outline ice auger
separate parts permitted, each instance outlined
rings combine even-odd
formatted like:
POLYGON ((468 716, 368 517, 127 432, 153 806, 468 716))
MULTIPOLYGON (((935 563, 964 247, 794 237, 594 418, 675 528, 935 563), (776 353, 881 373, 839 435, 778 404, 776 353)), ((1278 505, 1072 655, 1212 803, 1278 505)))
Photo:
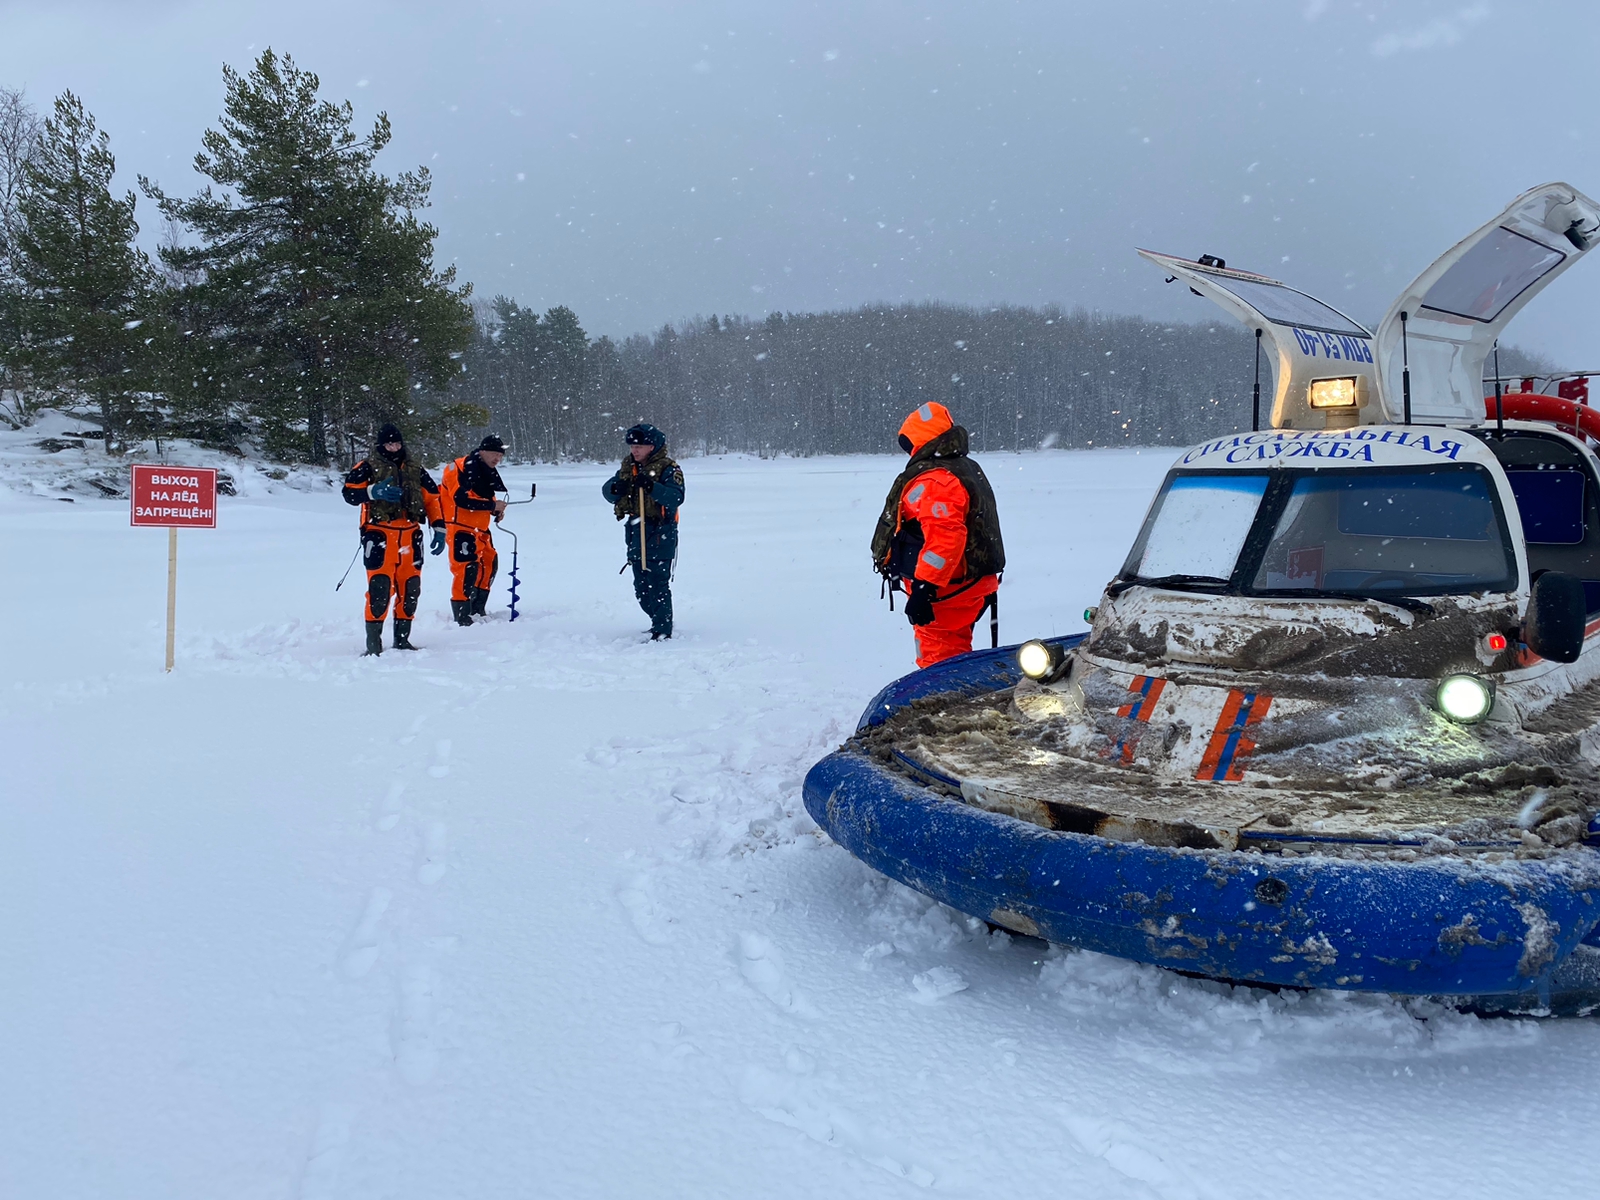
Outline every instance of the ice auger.
MULTIPOLYGON (((497 516, 496 526, 511 536, 513 542, 512 563, 510 574, 510 590, 509 621, 514 622, 518 615, 517 605, 519 596, 518 553, 518 540, 516 532, 505 527, 497 516)), ((536 496, 536 484, 531 484, 529 499, 522 501, 507 501, 507 507, 531 502, 536 496)))

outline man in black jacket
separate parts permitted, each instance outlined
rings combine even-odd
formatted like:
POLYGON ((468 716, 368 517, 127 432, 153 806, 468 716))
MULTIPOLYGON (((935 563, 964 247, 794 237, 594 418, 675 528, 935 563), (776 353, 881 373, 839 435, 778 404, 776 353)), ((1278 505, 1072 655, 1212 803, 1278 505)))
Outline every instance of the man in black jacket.
POLYGON ((612 504, 617 521, 625 521, 625 538, 629 565, 633 568, 634 588, 639 605, 651 619, 651 640, 672 638, 673 614, 670 586, 678 549, 678 510, 685 496, 683 470, 666 454, 666 436, 652 424, 640 423, 629 429, 624 437, 629 451, 616 473, 601 488, 605 499, 612 504))

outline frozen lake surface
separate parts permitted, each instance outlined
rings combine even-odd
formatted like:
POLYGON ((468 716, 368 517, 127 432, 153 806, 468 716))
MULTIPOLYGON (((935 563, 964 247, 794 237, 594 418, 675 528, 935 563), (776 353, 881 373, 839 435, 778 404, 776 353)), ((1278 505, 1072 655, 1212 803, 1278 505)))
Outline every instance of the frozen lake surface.
MULTIPOLYGON (((448 569, 429 558, 413 654, 361 660, 360 570, 338 595, 333 586, 355 546, 355 514, 327 487, 245 471, 215 530, 180 535, 178 671, 161 674, 166 533, 128 528, 125 500, 56 501, 42 467, 17 470, 36 494, 0 490, 4 849, 0 897, 0 1196, 137 1200, 426 1197, 866 1197, 911 1195, 1182 1198, 1592 1196, 1600 1027, 1591 1021, 1483 1020, 1383 998, 1238 990, 1003 935, 884 880, 821 838, 799 802, 804 771, 845 736, 877 687, 912 668, 910 628, 881 602, 865 548, 885 489, 903 459, 688 459, 674 641, 646 644, 598 465, 507 470, 514 491, 537 479, 541 496, 508 519, 521 533, 522 619, 506 622, 503 570, 490 623, 462 630, 448 623, 448 569)), ((1074 631, 1123 555, 1173 453, 1151 450, 979 456, 996 486, 1011 565, 1000 597, 1004 640, 1074 631)))

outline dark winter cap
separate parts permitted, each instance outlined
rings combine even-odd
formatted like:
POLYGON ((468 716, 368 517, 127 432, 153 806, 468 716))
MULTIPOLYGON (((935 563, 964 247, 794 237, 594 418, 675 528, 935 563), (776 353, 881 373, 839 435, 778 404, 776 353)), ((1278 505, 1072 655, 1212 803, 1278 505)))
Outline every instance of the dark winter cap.
POLYGON ((376 444, 380 446, 392 441, 404 444, 404 440, 398 427, 392 423, 385 423, 379 430, 376 437, 376 444))
POLYGON ((490 451, 504 453, 506 448, 503 440, 497 435, 492 433, 485 436, 477 449, 481 451, 490 451))
POLYGON ((650 445, 658 449, 665 447, 666 439, 664 433, 654 426, 647 423, 639 423, 628 429, 625 436, 625 442, 630 445, 650 445))

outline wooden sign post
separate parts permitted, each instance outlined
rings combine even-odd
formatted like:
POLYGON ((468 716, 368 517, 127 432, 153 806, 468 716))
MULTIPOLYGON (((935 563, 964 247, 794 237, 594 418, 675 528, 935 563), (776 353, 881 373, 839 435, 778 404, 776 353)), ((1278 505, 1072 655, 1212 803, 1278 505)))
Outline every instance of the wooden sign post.
POLYGON ((177 534, 179 528, 216 528, 217 469, 148 465, 135 465, 131 468, 130 523, 136 527, 166 527, 169 531, 168 548, 165 670, 170 673, 174 668, 177 558, 177 534))

